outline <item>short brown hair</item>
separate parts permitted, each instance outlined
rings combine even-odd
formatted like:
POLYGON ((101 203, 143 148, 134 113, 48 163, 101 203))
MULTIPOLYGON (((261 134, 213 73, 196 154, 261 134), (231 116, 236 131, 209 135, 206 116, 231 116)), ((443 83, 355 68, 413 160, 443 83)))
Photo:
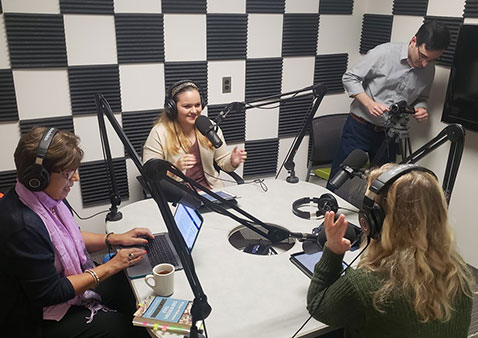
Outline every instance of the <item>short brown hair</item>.
MULTIPOLYGON (((54 136, 49 146, 43 162, 43 166, 49 173, 75 169, 78 168, 83 156, 83 151, 79 146, 80 138, 74 134, 68 131, 62 130, 58 130, 54 136)), ((31 130, 23 134, 20 139, 14 154, 15 165, 17 170, 17 177, 23 177, 26 168, 34 164, 37 154, 39 144, 47 127, 33 127, 31 130)))

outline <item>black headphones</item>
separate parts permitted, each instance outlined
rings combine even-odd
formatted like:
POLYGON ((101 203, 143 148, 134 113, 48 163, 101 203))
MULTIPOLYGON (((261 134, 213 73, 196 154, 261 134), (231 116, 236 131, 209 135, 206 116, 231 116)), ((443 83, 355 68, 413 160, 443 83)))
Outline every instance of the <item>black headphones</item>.
POLYGON ((312 217, 312 213, 300 210, 300 207, 306 204, 313 203, 317 204, 318 209, 315 214, 316 217, 323 215, 328 211, 333 211, 336 213, 338 210, 338 203, 336 199, 332 194, 327 193, 321 195, 320 198, 314 197, 307 197, 301 198, 293 202, 292 206, 293 212, 297 216, 302 218, 309 219, 312 217))
POLYGON ((187 85, 183 87, 189 86, 194 87, 199 92, 200 96, 201 104, 202 108, 204 108, 205 104, 202 94, 202 90, 200 86, 192 80, 188 80, 184 79, 176 82, 171 85, 167 93, 164 105, 164 109, 166 114, 171 121, 176 120, 177 116, 177 103, 174 97, 179 90, 182 85, 187 85))
POLYGON ((59 130, 55 128, 47 128, 44 133, 38 147, 34 163, 30 166, 26 167, 21 178, 20 177, 20 182, 26 186, 29 190, 34 191, 41 191, 45 189, 49 184, 50 176, 48 170, 43 166, 43 162, 46 155, 49 147, 55 135, 59 130))
MULTIPOLYGON (((362 209, 358 213, 359 222, 363 232, 370 238, 379 240, 385 216, 385 212, 380 205, 375 202, 373 198, 369 197, 366 192, 364 197, 362 209)), ((414 170, 430 173, 436 178, 436 175, 429 169, 412 164, 404 164, 400 165, 397 165, 383 173, 373 181, 368 190, 378 195, 388 187, 401 176, 414 170)))

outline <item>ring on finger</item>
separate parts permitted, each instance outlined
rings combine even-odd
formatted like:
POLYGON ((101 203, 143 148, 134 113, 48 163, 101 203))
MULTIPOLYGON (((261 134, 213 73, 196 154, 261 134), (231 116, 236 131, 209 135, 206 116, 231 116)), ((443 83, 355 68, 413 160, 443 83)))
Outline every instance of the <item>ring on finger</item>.
POLYGON ((130 260, 130 261, 134 258, 134 254, 133 253, 129 253, 128 256, 128 260, 130 260))

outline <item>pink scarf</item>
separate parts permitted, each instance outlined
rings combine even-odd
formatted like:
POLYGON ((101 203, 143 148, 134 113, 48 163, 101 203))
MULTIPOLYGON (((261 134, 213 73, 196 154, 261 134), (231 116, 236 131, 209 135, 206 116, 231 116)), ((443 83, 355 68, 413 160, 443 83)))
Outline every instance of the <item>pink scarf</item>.
MULTIPOLYGON (((21 183, 17 181, 15 189, 21 201, 41 218, 50 236, 55 252, 55 263, 59 262, 64 276, 68 276, 83 273, 85 269, 95 266, 87 254, 86 248, 79 227, 67 206, 61 201, 54 200, 46 192, 33 192, 29 190, 21 183)), ((95 291, 87 290, 81 296, 76 296, 67 302, 43 308, 43 319, 60 321, 72 305, 83 305, 91 310, 91 316, 86 318, 90 323, 98 310, 107 310, 107 308, 98 303, 102 300, 95 291)), ((58 264, 56 264, 58 271, 58 264)))

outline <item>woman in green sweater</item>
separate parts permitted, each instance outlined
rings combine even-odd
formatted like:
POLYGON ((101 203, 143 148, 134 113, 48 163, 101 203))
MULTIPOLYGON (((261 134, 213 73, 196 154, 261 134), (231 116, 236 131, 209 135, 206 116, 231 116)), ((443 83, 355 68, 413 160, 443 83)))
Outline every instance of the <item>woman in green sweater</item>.
POLYGON ((334 327, 344 327, 345 337, 387 338, 428 337, 432 338, 467 337, 472 308, 472 278, 464 262, 457 252, 447 218, 447 206, 443 192, 434 175, 422 167, 413 167, 394 176, 392 174, 401 170, 400 166, 387 165, 372 171, 369 176, 369 186, 379 186, 384 182, 377 194, 367 189, 362 216, 366 215, 372 218, 372 232, 368 237, 370 244, 361 257, 357 269, 350 268, 342 275, 342 260, 345 252, 350 249, 350 240, 343 238, 347 225, 344 215, 340 215, 335 222, 333 212, 326 213, 324 223, 327 240, 321 260, 317 263, 307 296, 307 309, 315 319, 334 327))

